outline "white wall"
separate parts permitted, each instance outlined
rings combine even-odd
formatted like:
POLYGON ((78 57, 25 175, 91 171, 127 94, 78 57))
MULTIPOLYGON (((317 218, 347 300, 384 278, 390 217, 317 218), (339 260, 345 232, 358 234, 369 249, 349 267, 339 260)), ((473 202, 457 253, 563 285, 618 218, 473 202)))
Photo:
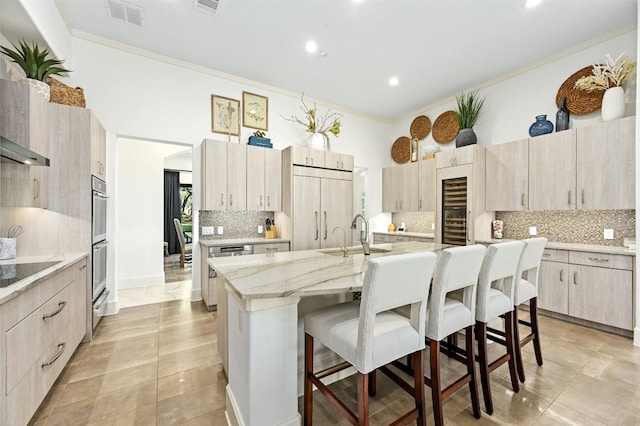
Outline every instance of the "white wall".
POLYGON ((165 157, 184 150, 184 146, 120 138, 116 143, 116 159, 118 166, 115 191, 117 198, 115 206, 115 227, 118 237, 115 243, 115 259, 118 266, 116 280, 117 288, 127 288, 163 284, 164 280, 163 244, 164 214, 164 165, 165 157))
MULTIPOLYGON (((528 130, 537 115, 546 114, 548 119, 555 123, 555 115, 558 108, 555 103, 557 91, 567 78, 580 69, 591 64, 604 61, 606 53, 614 57, 623 52, 633 58, 636 54, 637 46, 637 31, 634 30, 610 39, 508 79, 480 88, 479 94, 485 97, 485 105, 474 129, 480 145, 489 145, 502 143, 529 137, 528 130)), ((455 100, 452 93, 451 99, 444 100, 442 104, 411 115, 393 125, 393 138, 388 143, 389 150, 395 138, 409 134, 410 122, 418 115, 423 114, 431 119, 432 124, 440 114, 455 107, 455 100)), ((581 116, 572 115, 569 120, 572 128, 583 126, 600 119, 599 110, 594 113, 581 116)), ((627 103, 626 115, 635 115, 635 81, 625 83, 627 103)), ((438 145, 443 150, 455 148, 455 141, 441 146, 433 140, 432 133, 419 143, 421 148, 425 146, 438 145)), ((389 157, 388 164, 394 164, 389 157)))

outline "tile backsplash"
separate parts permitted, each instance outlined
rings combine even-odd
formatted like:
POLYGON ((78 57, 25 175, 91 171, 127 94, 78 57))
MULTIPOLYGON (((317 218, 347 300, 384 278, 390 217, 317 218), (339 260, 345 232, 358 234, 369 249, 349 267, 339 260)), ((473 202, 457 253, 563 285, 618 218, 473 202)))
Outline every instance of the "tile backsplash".
POLYGON ((397 229, 403 221, 405 223, 407 232, 428 233, 432 233, 436 232, 432 228, 432 224, 435 224, 435 212, 405 212, 401 213, 392 213, 392 222, 397 229))
POLYGON ((622 246, 624 237, 635 237, 635 210, 576 210, 572 211, 547 211, 525 212, 496 212, 496 219, 504 221, 503 239, 522 239, 529 238, 529 228, 533 226, 537 227, 537 235, 545 237, 554 242, 558 242, 615 246, 622 246), (604 229, 614 229, 614 240, 605 240, 603 236, 604 229))
POLYGON ((199 210, 199 239, 219 239, 242 238, 255 238, 264 237, 264 233, 258 233, 258 226, 262 225, 264 229, 266 219, 270 218, 273 223, 274 216, 274 212, 240 211, 229 212, 223 211, 215 211, 199 210), (214 235, 202 235, 201 230, 202 226, 214 226, 214 235), (223 227, 223 234, 218 236, 217 229, 218 225, 223 227))

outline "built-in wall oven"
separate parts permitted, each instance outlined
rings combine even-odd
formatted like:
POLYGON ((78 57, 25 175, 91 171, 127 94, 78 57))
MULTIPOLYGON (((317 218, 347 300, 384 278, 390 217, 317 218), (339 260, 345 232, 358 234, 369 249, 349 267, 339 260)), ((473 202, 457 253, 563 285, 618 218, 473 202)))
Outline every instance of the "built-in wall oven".
POLYGON ((106 239, 107 205, 108 198, 106 191, 106 183, 92 175, 92 296, 93 328, 95 329, 101 317, 105 315, 107 306, 106 302, 109 292, 106 287, 107 279, 107 257, 108 243, 106 239))

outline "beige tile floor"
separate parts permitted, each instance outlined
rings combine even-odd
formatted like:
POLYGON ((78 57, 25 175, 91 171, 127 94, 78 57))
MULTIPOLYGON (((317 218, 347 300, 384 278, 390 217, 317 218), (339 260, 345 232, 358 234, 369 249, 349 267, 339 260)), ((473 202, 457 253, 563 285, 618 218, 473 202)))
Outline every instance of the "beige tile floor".
MULTIPOLYGON (((185 299, 124 308, 116 315, 103 318, 91 343, 81 345, 32 420, 34 425, 225 425, 224 407, 226 378, 222 371, 216 343, 216 313, 207 312, 201 303, 185 299)), ((541 317, 544 366, 538 367, 529 344, 524 351, 527 380, 518 394, 511 390, 506 366, 499 367, 491 376, 495 413, 490 417, 483 412, 480 421, 472 417, 468 389, 464 388, 444 403, 445 423, 452 425, 532 424, 549 425, 640 425, 640 348, 633 346, 630 339, 598 331, 546 317, 541 317)), ((371 400, 372 425, 386 424, 411 404, 411 398, 380 373, 377 396, 371 400)), ((321 395, 314 395, 314 425, 348 425, 321 395)), ((351 377, 332 385, 334 391, 355 405, 355 379, 351 377)), ((443 357, 443 367, 449 379, 459 372, 462 366, 443 357)), ((490 344, 490 351, 496 356, 501 347, 490 344)), ((427 407, 431 412, 430 391, 427 387, 427 407)), ((428 424, 433 425, 433 418, 428 416, 428 424)))

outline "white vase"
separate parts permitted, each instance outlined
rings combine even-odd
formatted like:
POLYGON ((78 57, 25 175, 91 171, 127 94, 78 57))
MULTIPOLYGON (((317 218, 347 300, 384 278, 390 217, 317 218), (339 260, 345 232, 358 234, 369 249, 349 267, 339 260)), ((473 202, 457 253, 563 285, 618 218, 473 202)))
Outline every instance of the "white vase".
POLYGON ((325 150, 329 151, 329 145, 328 138, 324 135, 320 133, 315 133, 310 133, 310 134, 307 140, 308 146, 313 149, 321 150, 325 150))
POLYGON ((606 90, 602 99, 601 115, 602 121, 609 121, 621 118, 624 116, 625 108, 625 96, 624 89, 619 86, 617 87, 613 87, 606 90))
POLYGON ((44 97, 47 102, 50 100, 50 86, 46 83, 42 81, 37 80, 28 78, 23 78, 22 82, 23 82, 35 88, 37 92, 44 97))

